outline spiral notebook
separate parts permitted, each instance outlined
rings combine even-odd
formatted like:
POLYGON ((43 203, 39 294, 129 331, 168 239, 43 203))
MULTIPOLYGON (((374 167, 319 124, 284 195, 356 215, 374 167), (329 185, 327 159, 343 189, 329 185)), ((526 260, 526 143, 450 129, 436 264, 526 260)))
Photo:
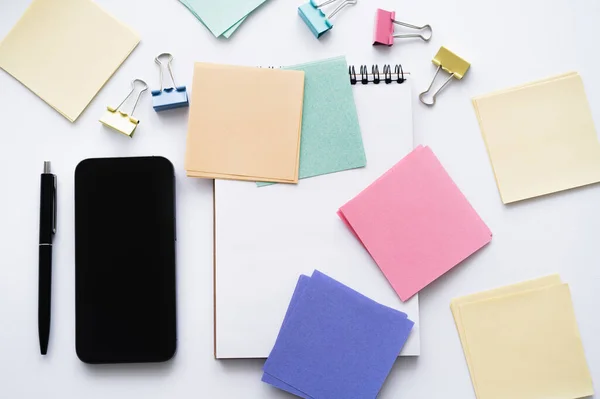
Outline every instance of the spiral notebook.
POLYGON ((279 184, 261 188, 250 182, 215 180, 214 193, 214 280, 215 315, 214 354, 217 359, 236 358, 267 358, 274 344, 299 275, 309 273, 316 268, 342 283, 380 303, 406 313, 416 324, 400 356, 414 356, 420 353, 418 295, 403 304, 369 255, 336 215, 337 209, 356 195, 413 149, 413 134, 410 78, 402 75, 401 68, 382 66, 350 66, 349 80, 356 74, 356 84, 352 87, 366 156, 366 167, 306 179, 295 185, 279 184))

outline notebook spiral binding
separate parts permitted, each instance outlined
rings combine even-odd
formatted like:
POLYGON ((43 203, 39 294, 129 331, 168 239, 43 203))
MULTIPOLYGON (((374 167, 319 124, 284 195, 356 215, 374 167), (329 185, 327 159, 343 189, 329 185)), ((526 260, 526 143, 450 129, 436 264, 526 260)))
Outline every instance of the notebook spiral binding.
MULTIPOLYGON (((394 72, 392 72, 392 66, 388 64, 384 64, 382 70, 381 74, 378 65, 371 65, 371 73, 369 73, 367 65, 360 65, 359 68, 360 80, 357 77, 355 66, 351 64, 348 68, 350 79, 350 83, 353 85, 360 81, 364 86, 369 83, 378 84, 382 82, 381 75, 383 75, 383 82, 386 84, 396 83, 401 84, 405 82, 410 74, 410 72, 405 72, 401 64, 396 64, 394 67, 394 72)), ((270 66, 261 66, 258 68, 278 69, 282 67, 270 66)))
POLYGON ((394 82, 401 84, 406 81, 406 76, 401 64, 395 64, 393 74, 391 65, 387 64, 382 67, 382 73, 380 74, 379 65, 372 65, 370 74, 367 65, 360 65, 359 69, 360 77, 360 81, 357 77, 355 66, 351 65, 349 68, 350 81, 353 86, 359 81, 363 84, 373 83, 374 84, 379 84, 382 80, 381 74, 383 76, 383 83, 390 84, 394 82))

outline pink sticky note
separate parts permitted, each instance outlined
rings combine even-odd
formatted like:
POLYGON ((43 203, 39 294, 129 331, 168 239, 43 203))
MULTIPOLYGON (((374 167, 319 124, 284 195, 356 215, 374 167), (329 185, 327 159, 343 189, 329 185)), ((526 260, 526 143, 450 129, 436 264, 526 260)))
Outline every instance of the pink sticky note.
POLYGON ((402 300, 406 301, 436 279, 491 241, 491 232, 452 180, 430 148, 418 147, 353 199, 339 209, 338 215, 365 247, 402 300))
POLYGON ((377 9, 375 20, 374 31, 373 45, 385 45, 389 46, 393 45, 393 37, 394 29, 393 22, 395 18, 395 12, 392 12, 380 9, 377 9))

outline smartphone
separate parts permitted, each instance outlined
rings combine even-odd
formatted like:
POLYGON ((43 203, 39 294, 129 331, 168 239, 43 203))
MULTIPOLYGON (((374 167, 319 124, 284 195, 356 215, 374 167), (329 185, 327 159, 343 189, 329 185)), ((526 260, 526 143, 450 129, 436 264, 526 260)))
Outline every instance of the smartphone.
POLYGON ((171 359, 176 351, 176 217, 174 168, 170 161, 162 157, 135 157, 131 158, 108 158, 86 159, 77 166, 75 173, 75 210, 76 354, 82 362, 94 364, 163 362, 171 359))

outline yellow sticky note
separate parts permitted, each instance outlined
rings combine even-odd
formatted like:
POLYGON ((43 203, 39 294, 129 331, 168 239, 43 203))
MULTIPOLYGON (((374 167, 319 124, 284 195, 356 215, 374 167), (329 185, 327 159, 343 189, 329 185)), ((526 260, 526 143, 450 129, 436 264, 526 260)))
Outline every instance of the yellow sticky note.
POLYGON ((590 184, 600 182, 600 147, 581 77, 575 71, 537 82, 475 98, 473 102, 503 203, 509 203, 590 184))
POLYGON ((297 183, 304 88, 304 72, 298 71, 256 68, 197 63, 195 66, 188 129, 185 164, 188 176, 193 177, 288 183, 297 183))
POLYGON ((139 42, 139 38, 132 30, 115 19, 90 0, 34 0, 19 21, 0 44, 0 67, 10 74, 55 109, 72 122, 76 120, 106 82, 134 49, 139 42))
POLYGON ((453 312, 478 399, 519 399, 578 398, 593 395, 593 387, 574 313, 568 284, 561 284, 558 276, 555 275, 454 300, 452 304, 453 312))
POLYGON ((475 392, 477 392, 476 382, 473 377, 473 372, 471 368, 471 362, 466 344, 465 334, 460 311, 462 305, 496 297, 500 297, 506 295, 553 285, 561 284, 561 280, 559 275, 555 274, 532 280, 526 281, 511 285, 490 290, 453 299, 450 306, 451 308, 461 343, 464 351, 475 392))

